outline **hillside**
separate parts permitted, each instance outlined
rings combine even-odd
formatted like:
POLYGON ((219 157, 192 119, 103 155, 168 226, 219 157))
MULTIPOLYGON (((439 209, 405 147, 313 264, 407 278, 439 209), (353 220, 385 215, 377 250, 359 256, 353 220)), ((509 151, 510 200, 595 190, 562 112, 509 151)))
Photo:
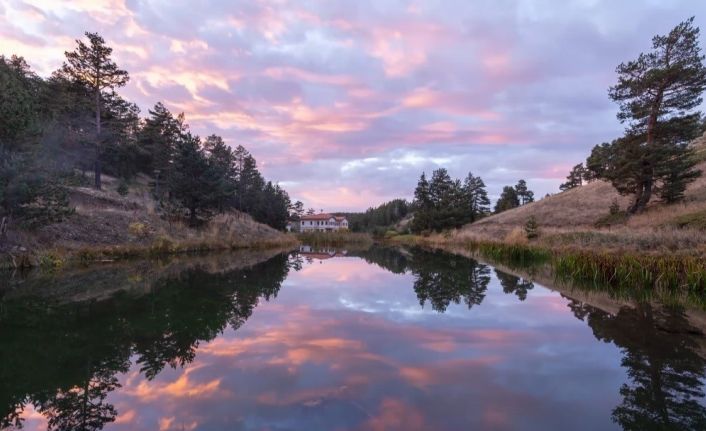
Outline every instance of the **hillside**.
POLYGON ((129 193, 124 197, 117 193, 117 179, 103 176, 104 190, 98 190, 88 187, 70 187, 70 205, 76 211, 64 221, 45 225, 32 230, 27 230, 12 225, 0 245, 0 265, 39 264, 44 259, 62 259, 74 255, 89 256, 96 259, 111 258, 111 255, 122 254, 127 255, 160 252, 252 247, 292 243, 292 238, 266 225, 255 222, 249 215, 235 211, 217 215, 204 226, 197 229, 187 227, 184 222, 165 219, 156 211, 156 203, 150 196, 149 178, 141 176, 131 185, 129 193))
POLYGON ((623 211, 631 202, 631 197, 620 196, 608 182, 597 181, 571 190, 546 197, 536 202, 491 216, 462 228, 453 235, 485 240, 505 240, 509 237, 522 237, 517 231, 522 228, 529 217, 534 216, 538 222, 542 233, 538 241, 552 246, 567 246, 615 248, 680 251, 685 248, 706 250, 706 134, 693 143, 701 162, 698 166, 705 174, 688 186, 684 203, 666 206, 656 201, 652 202, 646 212, 601 228, 596 227, 596 223, 607 217, 611 203, 616 199, 623 211))

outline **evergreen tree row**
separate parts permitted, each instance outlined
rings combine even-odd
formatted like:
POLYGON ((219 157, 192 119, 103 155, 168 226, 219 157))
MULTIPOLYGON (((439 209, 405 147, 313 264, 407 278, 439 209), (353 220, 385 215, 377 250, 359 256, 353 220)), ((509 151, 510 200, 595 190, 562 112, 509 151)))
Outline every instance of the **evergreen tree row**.
POLYGON ((183 113, 175 116, 161 103, 157 103, 145 119, 140 118, 140 109, 114 91, 128 82, 129 74, 119 68, 111 58, 112 50, 98 34, 86 32, 86 40, 77 40, 76 50, 66 53, 66 62, 47 79, 36 76, 22 57, 0 57, 0 220, 16 220, 28 225, 58 220, 69 214, 66 186, 81 181, 87 171, 93 171, 93 184, 96 189, 103 188, 102 177, 104 173, 121 179, 119 191, 127 192, 131 180, 141 172, 152 178, 153 193, 165 215, 182 217, 195 226, 217 212, 235 209, 251 214, 253 219, 284 230, 290 207, 289 197, 283 189, 263 178, 252 155, 241 146, 232 151, 219 136, 212 135, 203 140, 190 131, 183 113))
POLYGON ((396 199, 382 204, 374 208, 370 208, 363 213, 344 213, 349 222, 349 227, 352 231, 359 232, 369 232, 379 228, 385 228, 395 224, 400 221, 411 212, 411 204, 403 199, 396 199))
POLYGON ((486 187, 482 179, 469 173, 463 182, 457 179, 453 181, 445 168, 441 168, 434 171, 430 180, 426 180, 426 174, 422 173, 415 190, 414 197, 415 214, 411 226, 412 232, 419 232, 459 227, 476 220, 490 213, 490 201, 487 194, 486 187))

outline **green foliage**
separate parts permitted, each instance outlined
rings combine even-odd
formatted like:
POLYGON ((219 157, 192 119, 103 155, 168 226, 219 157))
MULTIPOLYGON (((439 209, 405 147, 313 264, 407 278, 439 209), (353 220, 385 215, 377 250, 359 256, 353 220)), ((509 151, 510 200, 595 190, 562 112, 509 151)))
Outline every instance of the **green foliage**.
POLYGON ((129 192, 129 187, 127 181, 123 179, 122 178, 119 182, 116 190, 118 194, 122 196, 126 196, 129 192))
POLYGON ((588 252, 563 253, 555 258, 553 265, 556 274, 561 277, 589 281, 595 283, 618 287, 622 286, 647 289, 660 288, 685 292, 702 295, 706 292, 706 268, 703 259, 696 257, 670 256, 632 255, 626 253, 618 254, 612 254, 588 252))
POLYGON ((67 79, 83 86, 89 90, 95 101, 94 107, 96 134, 93 140, 94 154, 94 173, 95 187, 101 190, 102 156, 105 137, 104 137, 101 130, 102 120, 103 90, 112 90, 117 87, 122 87, 130 80, 127 72, 119 68, 111 58, 112 48, 106 45, 105 41, 98 33, 85 32, 88 44, 81 40, 76 40, 76 50, 69 52, 65 52, 66 61, 63 65, 59 73, 67 79))
POLYGON ((21 57, 12 56, 9 60, 0 55, 0 120, 0 148, 16 150, 29 136, 36 132, 39 120, 39 90, 40 80, 30 70, 25 60, 21 57))
POLYGON ((405 199, 396 199, 392 201, 384 203, 374 208, 370 208, 363 213, 344 213, 349 222, 349 228, 355 232, 369 232, 381 227, 383 231, 388 227, 400 221, 410 212, 411 206, 405 199))
POLYGON ((701 174, 693 169, 696 162, 686 145, 702 132, 701 113, 695 110, 702 102, 701 95, 706 87, 706 70, 698 41, 699 29, 693 26, 693 17, 677 26, 667 35, 653 37, 652 52, 640 54, 638 58, 618 66, 618 83, 609 90, 610 98, 619 104, 618 119, 628 125, 625 136, 594 148, 587 162, 588 167, 596 176, 610 181, 621 194, 634 196, 634 203, 629 209, 630 213, 640 212, 645 208, 655 190, 659 191, 661 199, 668 203, 681 200, 686 185, 701 174))
POLYGON ((495 213, 499 213, 510 209, 515 208, 520 206, 520 200, 518 196, 517 192, 515 188, 509 186, 505 186, 501 195, 496 204, 494 209, 495 213))
POLYGON ((424 172, 422 175, 415 190, 415 215, 410 227, 413 232, 439 231, 445 229, 456 228, 485 216, 488 212, 489 201, 484 183, 480 177, 476 177, 470 172, 463 183, 459 180, 452 180, 446 169, 440 168, 433 172, 431 181, 427 181, 424 172))
POLYGON ((560 184, 560 190, 563 191, 569 190, 581 186, 586 179, 587 175, 587 170, 582 163, 581 163, 574 166, 567 177, 567 182, 560 184))
POLYGON ((515 191, 519 200, 520 205, 524 205, 528 203, 534 202, 534 195, 533 191, 529 190, 526 182, 524 179, 520 179, 515 187, 515 191))
POLYGON ((530 216, 526 222, 524 228, 527 239, 536 239, 539 235, 539 227, 535 216, 530 216))
POLYGON ((176 145, 172 169, 169 177, 168 188, 170 196, 184 208, 188 211, 190 226, 197 226, 199 218, 206 219, 210 217, 211 211, 217 209, 220 197, 218 169, 209 160, 201 147, 200 139, 187 133, 176 145))

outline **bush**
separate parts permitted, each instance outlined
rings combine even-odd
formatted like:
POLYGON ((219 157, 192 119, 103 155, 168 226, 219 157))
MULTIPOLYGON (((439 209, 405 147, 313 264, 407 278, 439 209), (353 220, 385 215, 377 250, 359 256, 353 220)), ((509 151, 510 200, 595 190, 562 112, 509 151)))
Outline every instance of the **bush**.
POLYGON ((122 196, 126 196, 129 192, 129 188, 127 182, 123 179, 121 179, 118 185, 116 190, 118 194, 122 196))
POLYGON ((527 239, 531 240, 537 238, 539 235, 539 227, 535 217, 534 216, 530 216, 525 224, 524 228, 527 239))
POLYGON ((128 229, 130 234, 136 237, 141 238, 148 236, 149 232, 148 227, 144 223, 138 222, 134 222, 129 224, 128 229))

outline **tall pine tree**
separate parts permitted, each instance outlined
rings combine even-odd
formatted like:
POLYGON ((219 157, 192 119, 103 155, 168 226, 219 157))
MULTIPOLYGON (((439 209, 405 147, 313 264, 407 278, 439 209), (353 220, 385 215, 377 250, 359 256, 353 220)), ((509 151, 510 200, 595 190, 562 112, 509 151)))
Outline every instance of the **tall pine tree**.
POLYGON ((101 190, 101 154, 102 150, 101 119, 102 91, 106 89, 112 90, 117 87, 122 87, 128 82, 129 76, 127 72, 119 68, 111 58, 112 49, 105 44, 105 40, 97 33, 86 32, 85 35, 88 39, 88 45, 81 40, 76 40, 77 46, 75 51, 65 52, 66 60, 62 67, 62 72, 73 80, 87 86, 93 94, 95 105, 95 120, 96 134, 94 146, 95 153, 94 162, 95 187, 101 190))
MULTIPOLYGON (((700 112, 694 111, 702 102, 701 95, 706 87, 706 70, 698 41, 699 29, 693 25, 694 17, 678 25, 665 36, 655 36, 652 41, 652 51, 638 55, 637 59, 617 66, 618 83, 610 88, 609 95, 620 107, 617 119, 628 124, 626 139, 616 141, 608 148, 612 153, 610 160, 614 176, 609 179, 619 191, 629 190, 636 197, 628 212, 635 213, 644 210, 660 181, 670 183, 669 189, 678 190, 695 177, 692 163, 682 156, 688 142, 699 135, 701 123, 700 112), (681 163, 681 170, 687 175, 674 175, 675 170, 668 166, 674 163, 681 163), (631 183, 628 187, 621 185, 622 181, 631 183), (625 172, 630 175, 620 176, 620 172, 625 172)), ((669 199, 679 196, 678 192, 668 193, 669 199)))

